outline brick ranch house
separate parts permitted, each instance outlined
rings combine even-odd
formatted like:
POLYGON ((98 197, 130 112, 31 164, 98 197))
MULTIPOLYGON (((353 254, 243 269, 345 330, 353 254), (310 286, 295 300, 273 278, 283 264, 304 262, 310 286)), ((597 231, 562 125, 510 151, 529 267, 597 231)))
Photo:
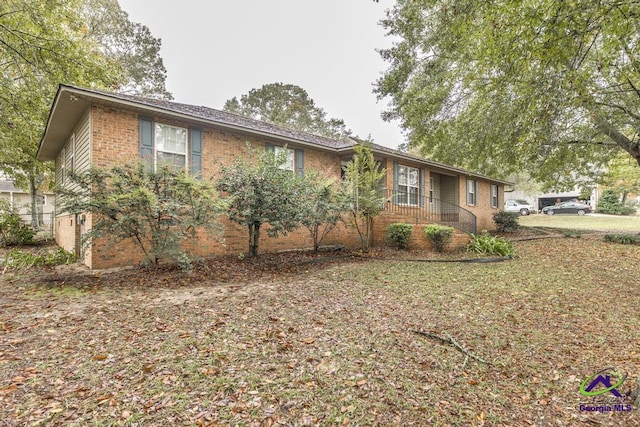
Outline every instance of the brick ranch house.
MULTIPOLYGON (((55 161, 56 187, 68 185, 68 172, 85 170, 91 167, 108 168, 118 164, 138 162, 141 158, 172 162, 183 167, 190 173, 208 180, 216 180, 221 163, 229 166, 237 156, 248 156, 247 142, 256 147, 287 147, 291 158, 286 166, 299 175, 309 168, 339 179, 343 167, 353 155, 353 146, 359 142, 349 138, 338 140, 310 134, 205 107, 107 92, 65 85, 61 85, 54 100, 37 156, 41 161, 55 161)), ((374 144, 373 149, 376 158, 387 171, 386 178, 381 184, 386 200, 384 213, 374 220, 373 244, 383 244, 386 226, 393 222, 404 222, 416 225, 411 245, 428 247, 422 227, 429 222, 453 225, 457 230, 454 246, 465 244, 469 238, 467 233, 493 228, 492 214, 500 209, 504 195, 504 186, 510 183, 439 163, 374 144)), ((81 255, 85 264, 92 268, 104 268, 134 264, 142 260, 142 255, 130 242, 115 244, 98 240, 82 248, 82 237, 91 227, 92 215, 71 215, 57 210, 55 221, 55 239, 60 246, 81 255)), ((247 251, 247 230, 223 218, 225 229, 223 238, 202 235, 192 250, 195 255, 208 256, 243 253, 247 251)), ((311 247, 312 241, 304 228, 277 239, 262 237, 260 251, 273 251, 311 247)), ((322 244, 358 246, 357 233, 341 224, 327 236, 322 244)))

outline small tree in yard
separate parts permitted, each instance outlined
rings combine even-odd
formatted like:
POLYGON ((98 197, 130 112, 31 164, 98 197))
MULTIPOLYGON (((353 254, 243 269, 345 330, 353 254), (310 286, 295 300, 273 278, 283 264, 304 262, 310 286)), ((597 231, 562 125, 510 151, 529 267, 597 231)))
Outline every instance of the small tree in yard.
POLYGON ((345 178, 343 182, 343 194, 349 207, 349 213, 351 224, 359 234, 363 251, 368 253, 372 234, 373 218, 381 213, 383 209, 384 199, 378 185, 386 173, 386 169, 379 169, 379 164, 375 160, 372 150, 368 147, 357 144, 354 148, 355 153, 353 158, 347 165, 345 169, 345 178))
POLYGON ((621 200, 620 196, 614 191, 610 189, 606 189, 598 202, 596 212, 608 214, 619 215, 630 215, 636 212, 636 209, 630 206, 625 205, 621 200))
POLYGON ((258 254, 260 231, 263 224, 270 224, 267 233, 270 237, 282 236, 299 227, 301 220, 301 207, 300 203, 301 189, 301 180, 297 178, 293 172, 282 168, 287 160, 286 150, 282 150, 279 154, 269 151, 258 154, 254 149, 258 158, 257 163, 250 163, 238 157, 230 167, 221 167, 221 176, 217 184, 217 190, 227 193, 228 207, 227 214, 230 220, 247 227, 249 238, 249 247, 248 256, 254 256, 258 254))
POLYGON ((220 227, 217 218, 223 207, 211 185, 196 180, 169 167, 163 167, 156 172, 151 172, 143 165, 114 167, 109 170, 93 169, 82 173, 70 175, 70 185, 57 191, 62 201, 61 211, 76 214, 90 213, 95 214, 92 226, 86 237, 87 241, 105 237, 117 242, 129 239, 145 254, 145 262, 157 265, 162 260, 177 262, 188 268, 193 260, 182 247, 183 241, 196 239, 198 230, 216 231, 220 227))
POLYGON ((345 209, 344 205, 339 198, 336 189, 335 179, 330 178, 326 178, 314 171, 311 171, 306 174, 302 183, 302 211, 301 220, 302 224, 309 232, 313 241, 314 251, 317 252, 320 244, 330 231, 334 229, 341 218, 341 216, 345 209))

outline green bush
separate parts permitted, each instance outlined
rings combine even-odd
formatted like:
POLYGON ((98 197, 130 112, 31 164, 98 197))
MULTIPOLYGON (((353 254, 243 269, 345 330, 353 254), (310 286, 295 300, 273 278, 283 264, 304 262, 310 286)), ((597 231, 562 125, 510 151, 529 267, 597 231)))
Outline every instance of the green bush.
POLYGON ((493 255, 513 257, 515 254, 515 249, 510 241, 500 237, 492 236, 485 232, 479 235, 473 235, 473 239, 467 246, 467 250, 473 252, 485 255, 493 255))
POLYGON ((53 266, 65 264, 69 264, 75 261, 75 254, 67 251, 59 247, 52 251, 46 251, 40 250, 35 253, 26 252, 16 249, 9 251, 2 259, 1 263, 2 267, 8 270, 21 270, 33 267, 48 266, 53 266))
POLYGON ((0 200, 0 246, 9 246, 25 244, 32 244, 35 233, 33 229, 27 224, 23 222, 17 212, 11 208, 8 202, 4 200, 0 200))
POLYGON ((605 190, 602 196, 598 202, 596 212, 601 213, 617 215, 631 215, 636 213, 637 211, 635 207, 626 205, 621 201, 619 195, 611 189, 605 190))
POLYGON ((635 234, 607 234, 603 237, 605 241, 610 242, 622 244, 635 244, 640 243, 640 236, 635 234))
POLYGON ((519 214, 515 212, 498 211, 493 214, 493 220, 497 227, 497 231, 502 232, 513 232, 519 228, 519 214))
POLYGON ((431 224, 425 227, 425 234, 427 239, 432 242, 437 252, 443 252, 446 244, 452 239, 455 230, 453 227, 435 224, 431 224))
POLYGON ((407 249, 409 245, 409 240, 412 234, 413 230, 413 226, 409 224, 401 223, 391 223, 387 228, 387 240, 393 244, 397 245, 398 249, 407 249))

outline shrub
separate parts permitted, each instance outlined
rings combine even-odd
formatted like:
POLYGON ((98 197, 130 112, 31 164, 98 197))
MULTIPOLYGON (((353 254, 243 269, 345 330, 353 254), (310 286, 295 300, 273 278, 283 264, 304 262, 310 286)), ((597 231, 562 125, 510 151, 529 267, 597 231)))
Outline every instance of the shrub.
POLYGON ((608 189, 610 190, 605 190, 602 196, 598 202, 596 212, 601 213, 617 215, 630 215, 636 213, 636 208, 632 206, 628 206, 623 203, 620 199, 619 195, 612 190, 608 189))
POLYGON ((161 259, 175 263, 188 270, 191 265, 191 258, 185 251, 183 243, 197 243, 198 231, 217 231, 219 226, 217 218, 223 207, 218 201, 212 187, 207 183, 186 175, 184 171, 178 171, 168 166, 158 167, 157 171, 151 171, 143 164, 113 167, 109 170, 91 169, 78 174, 69 174, 70 180, 76 186, 59 189, 58 193, 62 202, 59 211, 74 214, 95 213, 91 231, 85 235, 85 243, 98 238, 106 238, 115 243, 124 240, 129 240, 146 255, 143 263, 158 265, 161 259))
POLYGON ((497 227, 497 231, 502 232, 513 232, 519 228, 519 213, 514 212, 499 211, 493 214, 493 220, 497 227))
POLYGON ((473 239, 467 246, 467 250, 473 252, 485 255, 493 255, 513 257, 515 254, 515 249, 512 243, 506 239, 490 235, 486 232, 484 232, 479 235, 473 235, 473 239))
POLYGON ((425 227, 425 234, 428 240, 432 242, 437 252, 443 252, 446 244, 451 240, 455 230, 453 227, 435 224, 431 224, 425 227))
POLYGON ((413 226, 409 224, 401 223, 392 223, 387 228, 387 237, 388 241, 396 245, 400 249, 407 249, 409 245, 409 240, 412 234, 413 230, 413 226))
POLYGON ((53 266, 65 264, 69 264, 75 261, 75 254, 67 251, 59 247, 52 251, 44 251, 40 250, 35 253, 26 252, 16 249, 9 251, 2 260, 2 265, 5 269, 12 270, 21 270, 33 267, 44 266, 53 266))
POLYGON ((0 203, 0 246, 8 246, 24 244, 32 244, 35 233, 33 229, 27 224, 23 222, 17 212, 13 209, 11 207, 7 201, 3 200, 0 203))
POLYGON ((610 242, 622 244, 635 244, 640 243, 640 236, 633 234, 607 234, 603 237, 605 241, 610 242))

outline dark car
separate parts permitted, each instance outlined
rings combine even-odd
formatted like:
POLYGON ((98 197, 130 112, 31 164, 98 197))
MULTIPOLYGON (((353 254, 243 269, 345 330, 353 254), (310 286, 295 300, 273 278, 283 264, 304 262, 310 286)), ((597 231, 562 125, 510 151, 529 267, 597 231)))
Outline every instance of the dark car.
POLYGON ((591 207, 588 205, 580 202, 572 201, 568 201, 566 202, 562 202, 552 206, 547 206, 542 209, 542 213, 550 215, 559 214, 574 214, 583 215, 591 212, 591 207))

